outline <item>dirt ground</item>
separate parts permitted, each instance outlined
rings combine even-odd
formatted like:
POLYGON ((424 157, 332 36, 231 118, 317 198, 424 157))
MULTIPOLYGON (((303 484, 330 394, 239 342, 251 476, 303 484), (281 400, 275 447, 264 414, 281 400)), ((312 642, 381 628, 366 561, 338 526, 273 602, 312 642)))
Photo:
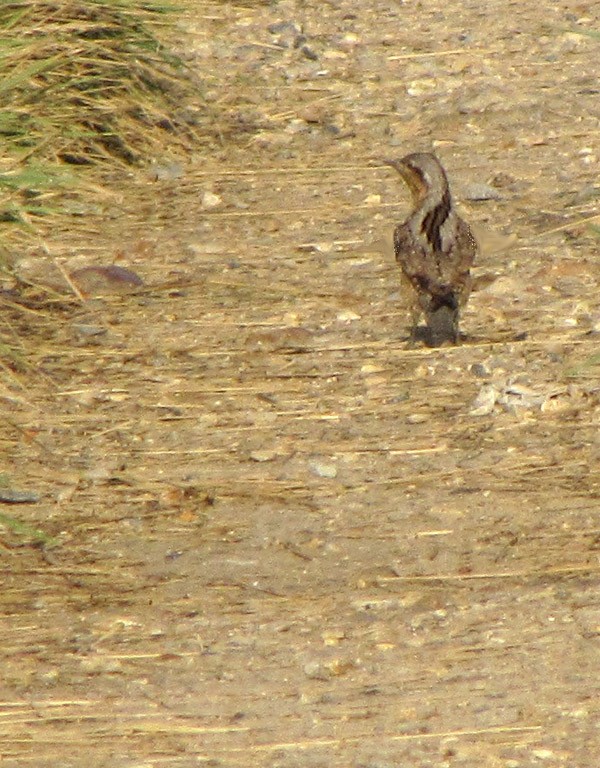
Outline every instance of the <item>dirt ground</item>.
POLYGON ((600 445, 598 203, 600 38, 598 3, 410 2, 292 1, 267 3, 198 3, 180 18, 180 51, 199 74, 215 120, 213 146, 182 165, 134 174, 45 241, 59 262, 117 263, 135 270, 146 282, 141 292, 57 306, 51 327, 37 312, 11 310, 1 332, 19 340, 30 370, 4 365, 1 377, 3 473, 12 488, 40 493, 40 502, 0 509, 54 539, 42 547, 5 526, 1 538, 3 667, 0 708, 1 765, 11 766, 263 766, 267 768, 597 767, 600 750, 600 445), (407 316, 390 245, 391 230, 408 210, 407 189, 377 158, 434 148, 446 166, 462 213, 478 231, 483 249, 475 273, 477 288, 463 316, 464 342, 453 348, 408 347, 407 316))

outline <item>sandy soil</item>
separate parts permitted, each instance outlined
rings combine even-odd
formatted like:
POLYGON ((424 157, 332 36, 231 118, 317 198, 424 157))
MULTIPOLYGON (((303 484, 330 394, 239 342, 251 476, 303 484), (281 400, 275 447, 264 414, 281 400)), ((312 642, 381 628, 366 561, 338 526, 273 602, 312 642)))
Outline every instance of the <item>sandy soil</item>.
POLYGON ((51 326, 35 312, 10 310, 5 331, 18 337, 31 369, 3 368, 4 483, 42 494, 39 503, 0 509, 55 539, 44 547, 4 527, 3 542, 1 766, 246 766, 322 768, 597 766, 600 749, 600 524, 598 230, 599 40, 584 33, 600 30, 598 3, 384 2, 291 2, 198 5, 181 18, 182 47, 214 112, 213 148, 153 177, 137 173, 99 202, 101 214, 75 217, 65 230, 47 232, 47 245, 60 260, 123 264, 142 276, 147 287, 137 294, 56 305, 51 326), (464 343, 453 349, 408 348, 406 310, 389 242, 393 225, 407 212, 407 190, 378 157, 433 148, 444 161, 463 214, 481 233, 477 286, 463 317, 464 343))

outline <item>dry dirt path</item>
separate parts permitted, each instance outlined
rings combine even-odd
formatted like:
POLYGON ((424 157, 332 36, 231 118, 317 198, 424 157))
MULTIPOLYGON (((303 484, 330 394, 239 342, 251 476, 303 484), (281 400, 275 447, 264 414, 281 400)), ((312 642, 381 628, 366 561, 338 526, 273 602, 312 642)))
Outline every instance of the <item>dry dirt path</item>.
POLYGON ((53 333, 42 339, 35 315, 22 320, 24 351, 38 367, 36 376, 5 373, 2 448, 11 484, 41 491, 41 503, 7 510, 58 539, 58 545, 41 550, 8 533, 3 540, 1 766, 264 766, 269 768, 530 767, 597 768, 600 749, 599 442, 598 334, 600 326, 598 236, 591 226, 598 199, 598 39, 580 33, 600 29, 596 3, 369 3, 369 14, 355 3, 330 1, 238 5, 198 3, 182 21, 190 63, 201 72, 221 143, 159 182, 138 177, 106 203, 103 217, 74 220, 66 231, 47 233, 54 254, 96 262, 116 257, 143 276, 148 287, 137 296, 93 301, 58 315, 53 333), (388 237, 408 198, 398 179, 373 157, 433 147, 445 161, 465 216, 483 231, 478 286, 464 316, 465 343, 454 349, 407 349, 405 313, 388 237))

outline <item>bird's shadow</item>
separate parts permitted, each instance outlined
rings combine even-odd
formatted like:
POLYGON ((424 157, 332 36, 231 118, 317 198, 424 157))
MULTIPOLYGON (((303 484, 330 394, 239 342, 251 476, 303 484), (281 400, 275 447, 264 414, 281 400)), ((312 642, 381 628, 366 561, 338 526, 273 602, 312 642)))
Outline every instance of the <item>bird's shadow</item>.
POLYGON ((436 343, 431 333, 430 329, 425 326, 419 326, 413 330, 406 340, 409 348, 412 348, 421 345, 434 349, 451 346, 475 346, 483 344, 501 344, 509 342, 521 342, 529 340, 529 334, 527 331, 519 332, 511 332, 507 334, 495 337, 490 337, 474 335, 470 335, 460 332, 454 344, 449 341, 443 344, 436 343))
MULTIPOLYGON (((419 325, 412 330, 408 340, 411 346, 422 344, 427 347, 432 348, 438 348, 445 345, 437 342, 430 328, 424 325, 419 325)), ((465 338, 461 333, 455 343, 461 343, 465 338)), ((452 344, 449 340, 447 344, 452 344)))

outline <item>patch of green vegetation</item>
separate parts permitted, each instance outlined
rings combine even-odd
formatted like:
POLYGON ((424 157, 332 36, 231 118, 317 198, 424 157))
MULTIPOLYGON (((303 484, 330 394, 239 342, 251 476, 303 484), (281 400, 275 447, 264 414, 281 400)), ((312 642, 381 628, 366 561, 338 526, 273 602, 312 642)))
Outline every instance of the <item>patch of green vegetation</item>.
POLYGON ((0 187, 5 187, 9 189, 28 190, 33 193, 47 189, 59 187, 65 187, 74 182, 74 175, 71 173, 55 165, 43 164, 29 164, 17 170, 4 174, 0 174, 0 187))
POLYGON ((15 534, 25 541, 23 543, 40 544, 47 546, 55 546, 59 543, 57 539, 48 535, 42 531, 18 520, 11 516, 0 512, 0 524, 5 526, 15 534))
POLYGON ((600 353, 591 355, 580 363, 566 370, 566 376, 569 378, 597 378, 599 372, 595 368, 600 365, 600 353))
MULTIPOLYGON (((13 516, 0 512, 0 525, 4 525, 8 529, 19 537, 24 540, 23 543, 40 544, 47 546, 54 546, 58 544, 58 540, 39 529, 31 526, 18 520, 13 516)), ((0 489, 9 489, 11 484, 9 476, 5 473, 0 473, 0 489)))
POLYGON ((21 165, 15 165, 12 171, 0 174, 0 192, 6 192, 6 199, 0 201, 0 222, 17 223, 28 229, 32 228, 30 217, 37 217, 51 214, 55 209, 51 202, 56 193, 76 186, 76 181, 74 173, 64 167, 57 164, 31 162, 21 165))
POLYGON ((590 37, 596 39, 600 39, 600 31, 595 30, 591 30, 581 29, 572 29, 570 30, 572 33, 590 37))

